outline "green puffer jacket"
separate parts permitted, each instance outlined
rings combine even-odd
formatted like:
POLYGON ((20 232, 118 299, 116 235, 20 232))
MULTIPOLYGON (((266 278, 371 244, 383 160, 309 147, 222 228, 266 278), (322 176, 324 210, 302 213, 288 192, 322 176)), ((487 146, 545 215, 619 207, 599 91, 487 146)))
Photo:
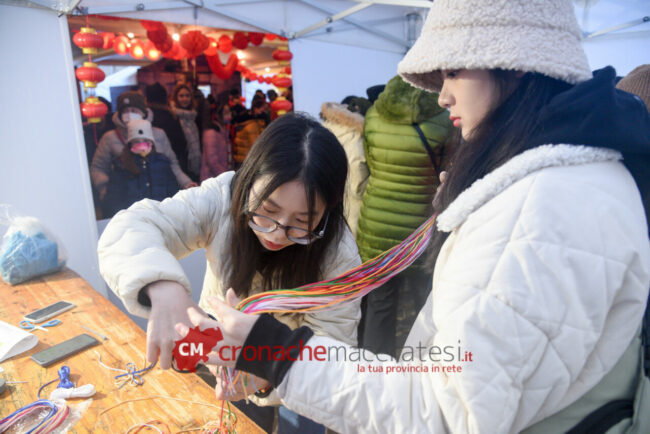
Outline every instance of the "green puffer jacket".
POLYGON ((426 137, 430 146, 441 160, 442 146, 452 128, 448 112, 437 104, 438 94, 429 93, 412 87, 397 76, 389 81, 384 91, 366 114, 364 129, 364 146, 370 175, 368 185, 363 197, 357 235, 357 244, 363 261, 370 259, 401 242, 432 214, 431 204, 439 179, 429 156, 413 124, 417 123, 426 137))

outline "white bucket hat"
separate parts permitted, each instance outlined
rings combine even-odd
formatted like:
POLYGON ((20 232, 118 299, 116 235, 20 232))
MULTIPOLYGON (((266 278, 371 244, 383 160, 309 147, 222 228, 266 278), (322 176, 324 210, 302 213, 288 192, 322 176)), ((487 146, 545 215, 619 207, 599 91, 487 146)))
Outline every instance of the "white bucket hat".
POLYGON ((574 84, 591 78, 592 74, 581 43, 581 32, 576 20, 571 0, 434 0, 420 36, 398 66, 398 73, 408 82, 417 87, 431 91, 440 91, 442 84, 440 70, 457 69, 499 69, 536 72, 574 84))

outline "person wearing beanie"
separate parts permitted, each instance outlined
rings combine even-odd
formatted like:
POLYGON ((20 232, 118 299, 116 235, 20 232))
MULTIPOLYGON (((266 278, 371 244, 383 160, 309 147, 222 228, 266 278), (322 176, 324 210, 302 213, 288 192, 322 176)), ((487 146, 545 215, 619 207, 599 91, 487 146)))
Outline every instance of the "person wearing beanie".
MULTIPOLYGON (((130 121, 145 119, 152 123, 153 113, 146 105, 143 95, 134 91, 128 91, 121 94, 118 99, 117 110, 111 118, 115 128, 103 134, 95 152, 90 167, 90 174, 93 185, 99 193, 99 197, 102 202, 106 194, 112 162, 122 154, 127 142, 127 126, 130 121)), ((168 158, 173 172, 178 184, 182 188, 189 188, 197 185, 185 173, 180 167, 175 154, 164 131, 159 128, 153 127, 152 129, 157 151, 168 158)))
MULTIPOLYGON (((453 128, 450 121, 448 112, 437 104, 437 95, 413 87, 397 75, 390 80, 366 115, 363 136, 363 142, 369 169, 369 179, 363 196, 356 240, 362 260, 367 261, 398 244, 406 238, 431 215, 433 198, 441 169, 444 145, 453 128)), ((397 336, 398 311, 403 323, 412 322, 415 318, 410 312, 418 312, 425 301, 430 289, 431 270, 418 261, 399 275, 366 296, 360 335, 360 346, 376 353, 388 354, 394 357, 404 341, 397 336), (414 309, 406 309, 412 304, 414 309)))
MULTIPOLYGON (((438 100, 459 132, 445 180, 435 198, 431 292, 416 319, 398 361, 366 351, 360 353, 336 340, 311 334, 309 329, 289 330, 267 315, 249 315, 215 302, 219 322, 192 311, 192 326, 219 327, 228 346, 300 346, 302 356, 278 360, 236 358, 235 368, 268 380, 286 407, 342 433, 410 432, 415 433, 505 433, 650 432, 650 383, 646 363, 648 328, 643 320, 650 286, 650 244, 644 204, 650 163, 650 114, 635 96, 615 88, 616 73, 611 66, 592 72, 581 44, 581 34, 571 0, 435 0, 418 39, 397 67, 401 77, 412 85, 439 94, 438 100), (323 361, 310 358, 308 348, 333 349, 323 361)), ((233 366, 216 355, 208 363, 233 366)), ((183 337, 188 329, 180 326, 176 329, 183 337)), ((212 350, 217 353, 225 344, 220 343, 212 350)))
POLYGON ((168 157, 156 151, 156 144, 151 123, 143 119, 134 119, 127 124, 127 143, 120 156, 113 161, 112 167, 107 187, 107 192, 102 203, 102 211, 105 217, 111 217, 120 210, 128 208, 134 203, 143 199, 151 199, 160 201, 175 194, 180 189, 171 168, 171 163, 168 157))
POLYGON ((335 135, 345 150, 348 163, 348 178, 344 198, 344 209, 345 217, 352 234, 356 237, 362 197, 367 185, 369 173, 363 146, 363 134, 364 116, 360 113, 350 111, 344 105, 326 101, 321 107, 322 124, 335 135))
POLYGON ((176 156, 180 167, 183 172, 189 173, 187 157, 188 153, 186 138, 178 118, 172 112, 169 106, 168 99, 168 94, 164 86, 157 82, 145 88, 145 93, 148 105, 153 114, 152 125, 163 130, 169 139, 172 148, 176 156))
POLYGON ((617 88, 635 95, 640 98, 646 106, 646 107, 650 112, 650 64, 645 64, 636 67, 626 76, 617 83, 617 88))
POLYGON ((172 111, 179 120, 187 143, 187 156, 188 172, 194 180, 199 178, 201 163, 201 153, 200 134, 198 126, 196 122, 197 111, 194 107, 194 97, 191 88, 185 84, 178 84, 172 93, 171 102, 172 111))

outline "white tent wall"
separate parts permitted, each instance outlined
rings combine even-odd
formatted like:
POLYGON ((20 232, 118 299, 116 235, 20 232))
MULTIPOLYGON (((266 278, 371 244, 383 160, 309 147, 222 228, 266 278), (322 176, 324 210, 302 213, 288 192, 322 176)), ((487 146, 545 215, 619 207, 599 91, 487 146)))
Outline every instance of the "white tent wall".
POLYGON ((318 118, 322 102, 339 102, 347 95, 366 97, 366 89, 372 85, 384 84, 397 73, 397 63, 404 56, 400 54, 355 47, 328 43, 307 39, 290 41, 290 49, 294 54, 292 64, 295 110, 304 111, 318 118))
POLYGON ((20 213, 39 218, 60 240, 68 255, 68 266, 77 272, 97 290, 105 294, 104 283, 99 275, 96 256, 97 232, 80 116, 66 16, 58 18, 56 13, 48 10, 0 5, 0 44, 2 55, 3 72, 0 78, 0 129, 2 133, 0 167, 0 203, 12 204, 20 213))

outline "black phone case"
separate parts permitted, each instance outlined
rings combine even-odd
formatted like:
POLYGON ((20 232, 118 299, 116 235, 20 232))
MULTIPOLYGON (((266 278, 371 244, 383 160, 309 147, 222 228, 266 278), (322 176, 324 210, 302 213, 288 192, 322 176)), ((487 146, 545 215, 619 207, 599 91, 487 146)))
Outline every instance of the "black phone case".
POLYGON ((46 349, 38 352, 32 355, 31 359, 43 367, 49 366, 70 356, 90 347, 94 346, 100 343, 96 338, 84 333, 46 349))

